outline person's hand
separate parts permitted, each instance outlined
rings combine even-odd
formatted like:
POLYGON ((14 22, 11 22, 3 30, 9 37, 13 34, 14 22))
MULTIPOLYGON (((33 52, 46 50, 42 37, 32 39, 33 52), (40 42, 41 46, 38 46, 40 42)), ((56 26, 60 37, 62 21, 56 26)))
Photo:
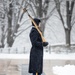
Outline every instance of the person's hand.
POLYGON ((48 44, 48 42, 43 42, 43 46, 47 46, 48 44))

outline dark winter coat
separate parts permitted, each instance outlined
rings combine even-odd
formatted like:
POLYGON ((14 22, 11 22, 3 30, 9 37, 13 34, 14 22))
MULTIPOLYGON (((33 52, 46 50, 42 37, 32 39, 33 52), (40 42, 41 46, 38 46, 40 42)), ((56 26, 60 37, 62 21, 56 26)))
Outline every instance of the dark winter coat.
POLYGON ((34 26, 31 30, 30 34, 30 38, 32 46, 30 53, 30 57, 29 68, 29 73, 34 73, 39 72, 37 73, 42 73, 43 65, 43 48, 42 41, 41 37, 39 33, 35 27, 34 26))

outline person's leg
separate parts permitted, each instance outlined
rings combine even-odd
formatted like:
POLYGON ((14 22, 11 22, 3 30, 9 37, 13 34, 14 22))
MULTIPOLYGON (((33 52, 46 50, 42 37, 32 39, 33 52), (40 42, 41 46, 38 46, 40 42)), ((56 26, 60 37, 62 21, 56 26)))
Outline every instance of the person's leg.
POLYGON ((36 73, 33 73, 33 75, 36 75, 36 73))
POLYGON ((39 72, 38 75, 41 75, 39 72))
MULTIPOLYGON (((36 75, 36 73, 33 73, 33 75, 36 75)), ((38 75, 41 75, 39 72, 38 75)))

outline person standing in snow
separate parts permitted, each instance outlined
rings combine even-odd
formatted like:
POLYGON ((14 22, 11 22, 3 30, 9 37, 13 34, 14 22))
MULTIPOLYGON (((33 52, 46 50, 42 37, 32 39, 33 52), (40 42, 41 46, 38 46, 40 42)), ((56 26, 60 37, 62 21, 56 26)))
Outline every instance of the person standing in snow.
MULTIPOLYGON (((29 73, 33 73, 33 75, 37 75, 35 74, 38 73, 38 75, 41 75, 43 70, 43 46, 47 46, 48 44, 48 42, 42 42, 42 40, 41 36, 35 27, 35 26, 32 22, 32 28, 29 36, 30 38, 30 40, 32 45, 30 53, 29 67, 29 73)), ((38 28, 40 28, 40 21, 41 23, 40 19, 35 18, 33 19, 36 24, 37 24, 38 28)))

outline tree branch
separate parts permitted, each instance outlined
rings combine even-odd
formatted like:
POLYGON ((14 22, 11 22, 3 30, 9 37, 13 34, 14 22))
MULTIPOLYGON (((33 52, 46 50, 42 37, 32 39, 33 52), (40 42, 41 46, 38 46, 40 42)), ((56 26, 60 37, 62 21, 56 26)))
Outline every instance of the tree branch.
POLYGON ((71 28, 74 26, 75 22, 75 21, 71 24, 71 28))
POLYGON ((32 26, 28 26, 27 28, 23 30, 17 35, 15 36, 17 37, 29 28, 32 26))
MULTIPOLYGON (((35 12, 33 8, 32 4, 28 3, 26 0, 26 4, 27 2, 28 4, 32 10, 32 11, 34 15, 35 16, 36 16, 35 12)), ((36 8, 35 4, 34 7, 36 8)))
POLYGON ((59 14, 62 24, 65 30, 64 22, 60 9, 60 4, 59 0, 54 0, 56 5, 56 8, 59 14))

